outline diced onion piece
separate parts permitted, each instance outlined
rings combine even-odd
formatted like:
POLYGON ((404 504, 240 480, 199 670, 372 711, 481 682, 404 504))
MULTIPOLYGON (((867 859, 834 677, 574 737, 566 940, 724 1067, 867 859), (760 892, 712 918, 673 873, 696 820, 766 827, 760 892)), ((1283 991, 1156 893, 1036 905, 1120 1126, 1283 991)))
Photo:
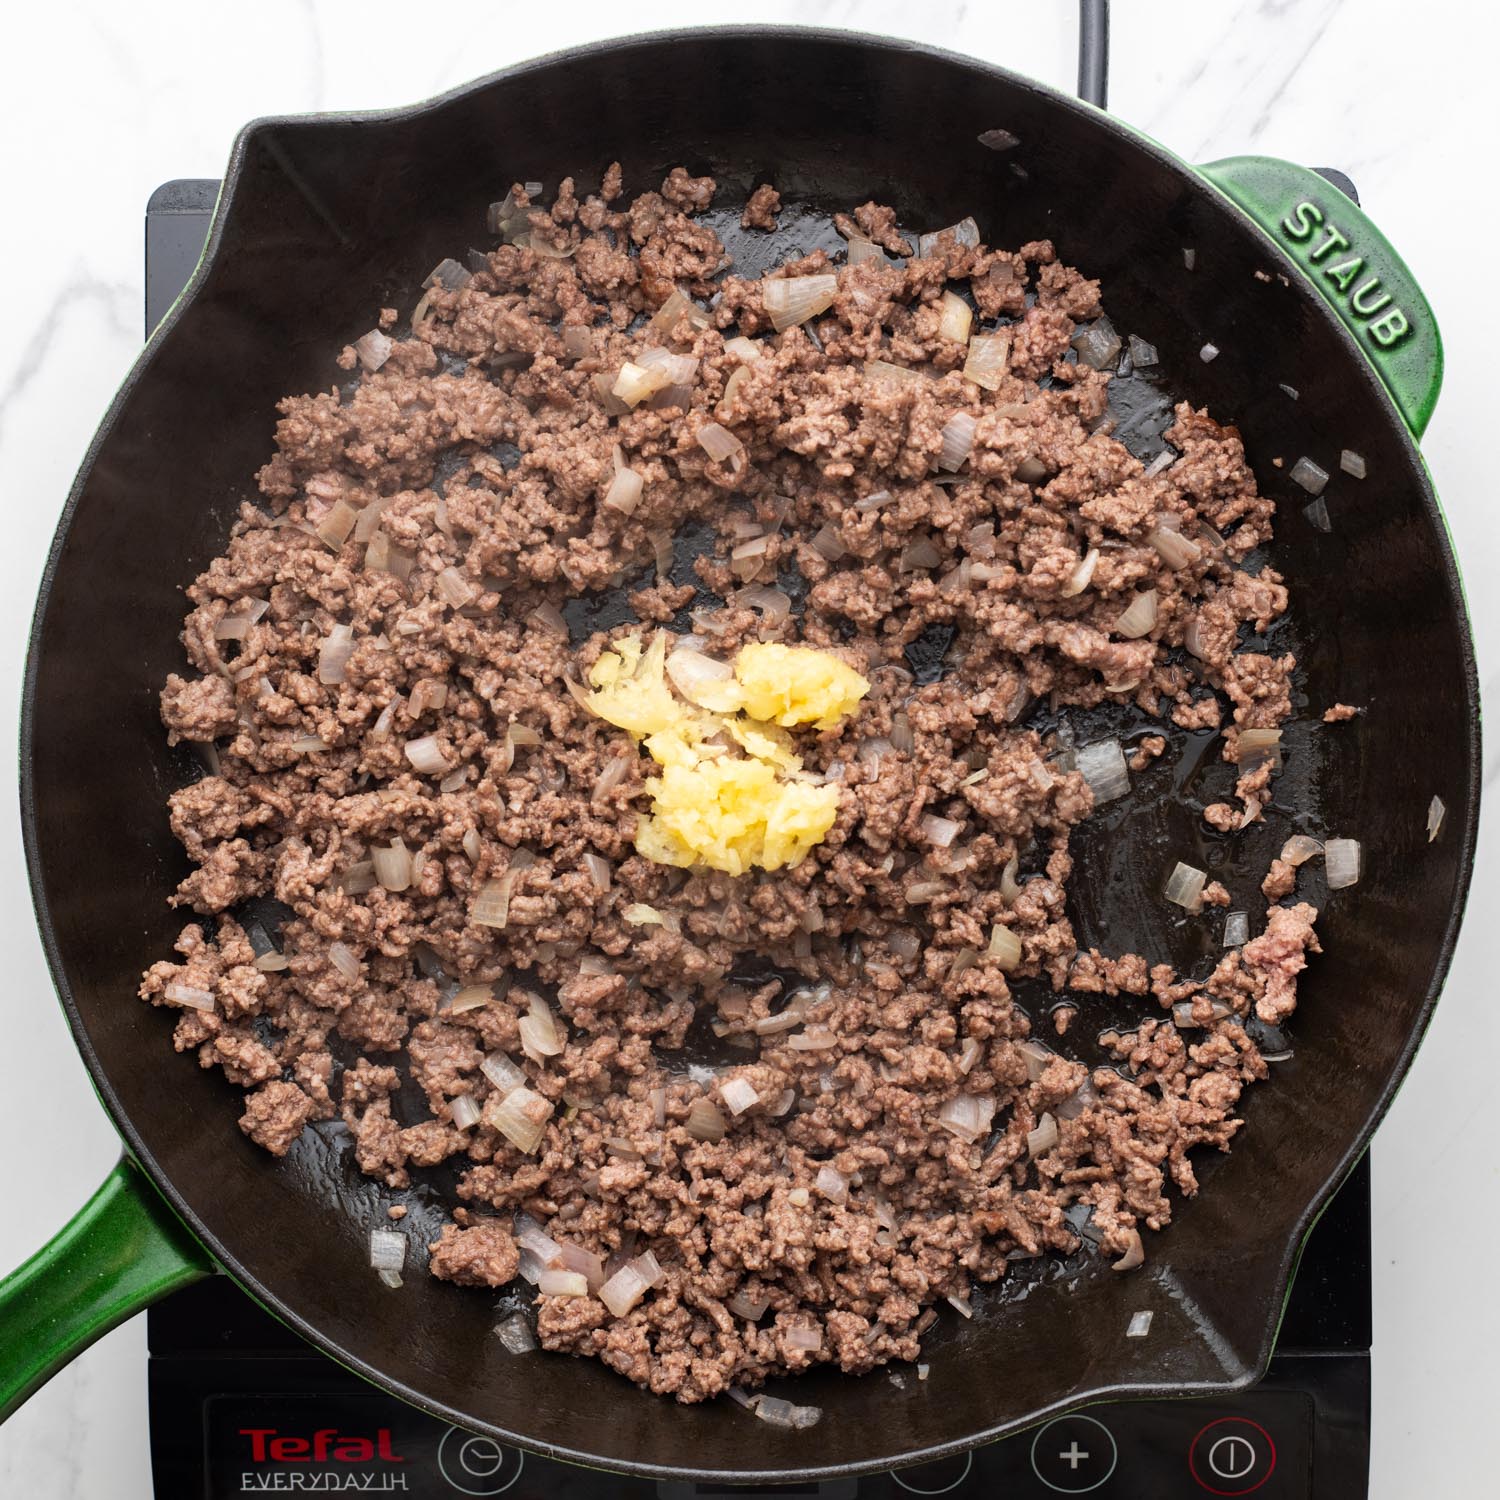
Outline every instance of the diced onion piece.
POLYGON ((1296 834, 1287 839, 1282 848, 1279 857, 1283 861, 1294 866, 1300 866, 1323 852, 1323 846, 1319 841, 1303 834, 1296 834))
POLYGON ((526 1076, 520 1067, 503 1051, 495 1051, 486 1055, 480 1066, 481 1071, 497 1092, 504 1094, 525 1084, 526 1076))
POLYGON ((517 1355, 533 1352, 538 1348, 537 1341, 524 1314, 517 1311, 495 1326, 494 1332, 509 1353, 517 1355))
MULTIPOLYGON (((961 1074, 966 1075, 972 1071, 983 1055, 983 1044, 978 1038, 970 1037, 965 1039, 957 1064, 961 1074)), ((960 956, 964 954, 977 955, 973 949, 960 950, 960 956)), ((951 976, 958 965, 957 956, 949 972, 951 976)))
POLYGON ((975 1143, 989 1133, 996 1107, 994 1097, 959 1094, 942 1106, 938 1114, 938 1122, 947 1130, 969 1143, 975 1143))
POLYGON ((884 252, 872 242, 857 236, 848 239, 846 255, 847 265, 854 266, 870 260, 885 261, 884 252))
POLYGON ((1139 1229, 1132 1229, 1129 1246, 1119 1259, 1112 1263, 1111 1269, 1118 1272, 1123 1272, 1135 1269, 1145 1262, 1144 1249, 1139 1229))
POLYGON ((478 1104, 470 1094, 464 1094, 456 1097, 450 1101, 450 1109, 453 1125, 460 1130, 466 1130, 479 1123, 482 1113, 478 1104))
POLYGON ((330 508, 315 528, 315 535, 336 552, 347 539, 356 522, 358 513, 345 501, 339 498, 330 508))
POLYGON ((601 894, 607 893, 612 888, 612 868, 605 858, 593 852, 586 852, 583 857, 583 863, 595 890, 601 894))
POLYGON ((407 1240, 404 1234, 385 1229, 371 1229, 369 1233, 369 1262, 373 1269, 399 1272, 404 1268, 407 1254, 407 1240))
POLYGON ((1049 1112, 1043 1112, 1034 1130, 1028 1132, 1027 1141, 1028 1154, 1033 1159, 1046 1154, 1057 1146, 1060 1138, 1059 1130, 1055 1117, 1049 1112))
POLYGON ((472 863, 478 864, 482 850, 482 840, 477 829, 472 827, 466 830, 462 838, 462 847, 466 855, 472 863))
POLYGON ((1321 495, 1328 482, 1329 473, 1307 457, 1302 455, 1291 468, 1289 477, 1309 494, 1315 496, 1321 495))
POLYGON ((648 1286, 634 1262, 628 1261, 600 1286, 598 1296, 614 1317, 623 1317, 633 1309, 648 1290, 648 1286))
POLYGON ((1155 346, 1133 334, 1128 336, 1128 349, 1133 367, 1143 368, 1155 365, 1159 360, 1158 350, 1155 346))
POLYGON ((519 1021, 518 1028, 523 1051, 530 1057, 539 1062, 548 1057, 560 1055, 564 1049, 564 1040, 550 1008, 542 997, 532 994, 529 1001, 529 1013, 519 1021))
POLYGON ((372 373, 380 369, 388 359, 394 346, 394 341, 378 329, 373 329, 354 341, 353 348, 361 366, 367 371, 372 373))
POLYGON ((846 555, 846 549, 840 537, 838 529, 831 523, 825 523, 813 537, 811 543, 812 548, 830 562, 836 562, 846 555))
POLYGON ((1364 479, 1367 474, 1367 466, 1364 457, 1359 453, 1353 450, 1343 449, 1340 455, 1340 467, 1342 471, 1358 479, 1364 479))
POLYGON ((1148 1336, 1154 1315, 1151 1310, 1142 1310, 1133 1314, 1129 1322, 1125 1337, 1130 1338, 1143 1338, 1148 1336))
POLYGON ((919 258, 925 258, 941 250, 946 241, 957 247, 976 248, 981 241, 977 222, 969 215, 959 222, 936 231, 919 236, 917 254, 919 258))
POLYGON ((1003 971, 1009 972, 1014 970, 1022 960, 1023 952, 1023 945, 1019 937, 1009 928, 1002 924, 996 923, 992 929, 987 951, 989 955, 995 958, 998 965, 1003 971))
POLYGON ((928 814, 922 817, 919 825, 924 838, 935 847, 948 848, 963 826, 959 822, 928 814))
POLYGON ((721 1085, 720 1094, 724 1103, 733 1115, 739 1116, 759 1101, 758 1093, 748 1080, 742 1077, 735 1077, 727 1080, 721 1085))
POLYGON ((790 1049, 798 1051, 817 1051, 830 1050, 838 1046, 838 1037, 833 1033, 825 1029, 810 1029, 788 1039, 787 1045, 790 1049))
POLYGON ((318 668, 319 681, 329 685, 343 683, 346 679, 346 665, 354 650, 353 627, 348 624, 335 624, 320 645, 318 668))
POLYGON ((1303 509, 1303 515, 1313 529, 1328 535, 1332 530, 1331 516, 1325 498, 1320 496, 1303 509))
POLYGON ((545 1269, 541 1274, 537 1285, 539 1294, 569 1298, 585 1297, 590 1294, 587 1280, 583 1273, 565 1270, 545 1269))
POLYGON ((967 1297, 951 1294, 944 1299, 968 1320, 973 1318, 973 1308, 972 1303, 967 1297))
POLYGON ((543 628, 565 638, 570 634, 567 624, 560 610, 554 603, 547 601, 537 606, 527 617, 528 622, 534 622, 543 628))
POLYGON ((840 1205, 846 1203, 848 1198, 849 1178, 829 1163, 824 1163, 819 1168, 815 1181, 816 1190, 830 1201, 840 1205))
POLYGON ((1069 578, 1059 591, 1061 597, 1067 598, 1079 595, 1089 586, 1097 566, 1100 554, 1099 548, 1090 548, 1073 570, 1069 578))
POLYGON ((698 429, 695 440, 714 462, 736 461, 743 462, 745 448, 739 438, 717 423, 709 423, 698 429))
POLYGON ((634 361, 627 361, 610 387, 609 394, 632 409, 670 386, 687 384, 694 379, 698 366, 697 358, 685 355, 676 355, 662 349, 648 349, 641 352, 634 361))
POLYGON ((439 286, 446 290, 455 291, 467 286, 472 279, 472 274, 468 269, 452 258, 444 258, 422 282, 423 288, 431 288, 439 286))
POLYGON ((328 951, 329 960, 335 969, 346 978, 350 980, 358 980, 361 971, 359 959, 347 945, 338 940, 330 944, 328 951))
POLYGON ((1094 795, 1096 806, 1115 799, 1129 791, 1130 785, 1126 761, 1121 745, 1117 740, 1095 742, 1076 751, 1076 769, 1084 778, 1094 795))
POLYGON ((1249 931, 1248 913, 1244 911, 1231 911, 1226 915, 1223 936, 1222 947, 1229 948, 1242 946, 1248 939, 1249 931))
POLYGON ((1158 594, 1154 587, 1136 595, 1129 607, 1119 616, 1114 625, 1115 632, 1126 639, 1138 639, 1146 635, 1155 627, 1158 610, 1158 594))
POLYGON ((454 996, 444 1008, 444 1013, 448 1016, 460 1016, 467 1011, 477 1011, 489 1004, 495 997, 495 987, 490 984, 468 984, 454 996))
POLYGON ((765 1395, 754 1398, 754 1412, 757 1418, 774 1427, 793 1430, 804 1430, 815 1426, 823 1415, 822 1408, 795 1404, 785 1400, 765 1395))
POLYGON ((684 1126, 688 1134, 696 1140, 715 1144, 723 1139, 727 1126, 723 1116, 711 1100, 701 1097, 692 1104, 684 1126))
POLYGON ((1002 869, 1000 886, 1002 897, 1008 904, 1021 894, 1021 887, 1016 878, 1019 867, 1019 858, 1017 854, 1013 854, 1002 869))
POLYGON ((1169 876, 1164 893, 1167 900, 1190 912, 1196 913, 1202 908, 1202 893, 1207 881, 1207 872, 1178 861, 1169 876))
POLYGON ((1435 841, 1441 829, 1444 820, 1446 809, 1442 799, 1435 795, 1430 802, 1427 817, 1427 831, 1429 843, 1435 841))
POLYGON ((785 1341, 789 1349, 810 1352, 814 1352, 821 1348, 823 1340, 822 1329, 798 1325, 786 1328, 785 1341))
POLYGON ((475 924, 502 929, 507 925, 510 900, 515 881, 510 871, 504 876, 486 881, 476 894, 469 908, 469 920, 475 924))
POLYGON ((370 850, 376 882, 385 889, 394 893, 404 891, 409 888, 412 876, 412 857, 401 839, 397 838, 389 847, 374 845, 370 850))
POLYGON ((704 310, 691 301, 680 288, 675 288, 646 325, 648 332, 659 337, 669 337, 681 318, 686 315, 691 326, 699 328, 706 327, 710 320, 704 310))
POLYGON ((175 982, 165 985, 162 996, 170 1003, 202 1011, 213 1011, 215 1007, 215 999, 212 992, 195 986, 175 982))
POLYGON ((455 567, 450 566, 442 570, 437 576, 435 585, 437 593, 446 603, 455 608, 461 608, 470 603, 475 596, 475 590, 464 575, 455 567))
POLYGON ((917 881, 906 887, 905 896, 908 905, 921 905, 929 903, 947 893, 948 887, 944 881, 917 881))
POLYGON ((1018 1050, 1023 1054, 1027 1072, 1028 1082, 1036 1082, 1058 1055, 1042 1043, 1029 1039, 1017 1043, 1018 1050))
POLYGON ((942 560, 942 554, 932 540, 927 537, 919 537, 904 548, 898 560, 898 572, 926 570, 938 566, 942 560))
POLYGON ((1098 371, 1113 367, 1117 361, 1122 347, 1122 340, 1107 317, 1101 316, 1092 323, 1079 329, 1072 335, 1071 346, 1077 353, 1079 362, 1098 371))
POLYGON ((268 601, 247 596, 236 602, 221 618, 214 630, 214 639, 219 640, 243 640, 250 627, 262 618, 270 607, 268 601))
POLYGON ((1158 527, 1149 533, 1147 539, 1168 566, 1175 570, 1187 567, 1200 558, 1202 551, 1200 546, 1177 531, 1163 527, 1158 527))
POLYGON ((654 1288, 666 1278, 666 1272, 660 1264, 652 1251, 648 1249, 637 1256, 630 1262, 635 1268, 648 1288, 654 1288))
POLYGON ((945 290, 939 304, 939 320, 938 331, 939 337, 964 344, 969 339, 973 321, 973 310, 965 300, 950 290, 945 290))
POLYGON ((622 918, 633 925, 664 925, 664 919, 661 913, 655 908, 643 903, 635 903, 624 908, 622 918))
POLYGON ((565 352, 569 358, 576 360, 589 356, 594 352, 594 331, 589 327, 576 324, 568 324, 562 330, 562 338, 565 352))
POLYGON ((975 335, 970 339, 968 355, 962 372, 963 378, 985 389, 994 391, 1000 388, 1007 371, 1012 338, 1009 332, 975 335))
POLYGON ((404 1284, 400 1272, 384 1269, 376 1273, 384 1285, 391 1289, 400 1289, 404 1284))
POLYGON ((1242 767, 1254 767, 1269 759, 1278 770, 1282 763, 1281 749, 1282 731, 1278 729, 1251 728, 1240 731, 1235 741, 1235 763, 1242 767))
POLYGON ((724 1305, 733 1315, 751 1322, 757 1321, 764 1315, 770 1304, 768 1299, 753 1299, 740 1290, 727 1300, 724 1305))
POLYGON ((1205 343, 1201 348, 1199 354, 1200 360, 1205 363, 1212 362, 1218 355, 1220 351, 1217 346, 1211 343, 1205 343))
POLYGON ((732 682, 734 675, 732 666, 687 647, 678 647, 666 658, 665 673, 679 693, 690 702, 704 707, 722 710, 729 705, 724 696, 727 684, 732 682))
POLYGON ((972 451, 977 419, 973 414, 966 412, 957 412, 947 421, 941 431, 942 448, 936 462, 939 469, 949 473, 956 472, 968 459, 972 451))
POLYGON ((602 503, 606 506, 624 514, 632 514, 639 505, 643 491, 643 477, 633 469, 627 467, 616 470, 602 503))
POLYGON ((778 588, 757 584, 732 591, 726 602, 735 608, 750 608, 760 614, 766 624, 773 625, 781 623, 790 615, 791 603, 790 596, 778 588))
MULTIPOLYGON (((289 961, 285 954, 273 950, 261 955, 255 959, 254 966, 259 972, 281 972, 289 969, 289 961)), ((344 890, 352 890, 345 879, 344 890)))
POLYGON ((1324 846, 1325 869, 1328 888, 1334 890, 1355 885, 1360 879, 1362 864, 1362 850, 1359 842, 1352 839, 1328 839, 1324 846))
POLYGON ((604 1261, 599 1255, 579 1245, 564 1241, 558 1241, 558 1255, 554 1259, 555 1268, 573 1272, 583 1276, 590 1291, 598 1291, 605 1279, 604 1261))
POLYGON ((547 1123, 554 1111, 553 1103, 523 1085, 502 1095, 492 1095, 485 1105, 484 1122, 502 1133, 524 1154, 534 1154, 540 1145, 547 1123))
POLYGON ((801 277, 778 277, 763 279, 761 283, 763 305, 776 331, 780 332, 800 324, 826 310, 832 303, 837 293, 838 279, 836 274, 820 274, 801 277))
POLYGON ((439 747, 435 734, 407 741, 404 746, 404 753, 415 770, 422 774, 444 775, 450 768, 439 747))
POLYGON ((864 366, 865 376, 870 379, 884 381, 900 385, 918 382, 926 378, 922 372, 884 360, 868 360, 864 366))

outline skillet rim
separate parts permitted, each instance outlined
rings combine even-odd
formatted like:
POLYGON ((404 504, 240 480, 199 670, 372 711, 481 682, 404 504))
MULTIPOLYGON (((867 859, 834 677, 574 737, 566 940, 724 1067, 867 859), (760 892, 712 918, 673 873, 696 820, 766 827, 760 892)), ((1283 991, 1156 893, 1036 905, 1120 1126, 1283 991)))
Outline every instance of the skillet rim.
POLYGON ((136 1160, 177 1215, 242 1290, 329 1357, 370 1382, 434 1417, 552 1459, 598 1469, 598 1455, 537 1441, 439 1402, 339 1347, 291 1309, 209 1230, 145 1144, 117 1095, 90 1038, 71 987, 48 907, 37 821, 35 735, 42 643, 49 605, 73 521, 100 450, 120 420, 122 408, 215 270, 232 205, 253 144, 264 134, 412 121, 533 72, 568 65, 579 59, 674 44, 743 39, 787 45, 809 42, 911 54, 1004 83, 1075 114, 1177 176, 1188 189, 1209 195, 1240 219, 1341 340, 1365 384, 1381 398, 1411 472, 1424 516, 1438 541, 1459 647, 1467 720, 1467 784, 1461 805, 1462 822, 1455 896, 1418 1015, 1372 1110, 1327 1179, 1304 1207, 1282 1248, 1253 1361, 1234 1379, 1188 1385, 1130 1381, 1103 1383, 959 1439, 845 1464, 754 1470, 692 1469, 610 1456, 609 1471, 652 1479, 709 1482, 803 1483, 855 1476, 941 1459, 1032 1428, 1063 1412, 1106 1401, 1229 1394, 1250 1387, 1266 1373, 1305 1239, 1336 1191, 1363 1155, 1409 1071, 1450 971, 1469 891, 1476 854, 1482 776, 1479 681, 1469 613, 1451 536, 1421 451, 1376 370, 1297 264, 1269 234, 1193 166, 1132 126, 1059 90, 995 64, 928 44, 839 28, 774 25, 735 25, 672 29, 619 36, 555 51, 505 67, 423 101, 389 109, 262 116, 242 127, 233 144, 204 249, 192 276, 127 373, 89 443, 61 513, 40 582, 27 646, 20 725, 20 813, 29 884, 46 961, 76 1044, 97 1094, 136 1160))

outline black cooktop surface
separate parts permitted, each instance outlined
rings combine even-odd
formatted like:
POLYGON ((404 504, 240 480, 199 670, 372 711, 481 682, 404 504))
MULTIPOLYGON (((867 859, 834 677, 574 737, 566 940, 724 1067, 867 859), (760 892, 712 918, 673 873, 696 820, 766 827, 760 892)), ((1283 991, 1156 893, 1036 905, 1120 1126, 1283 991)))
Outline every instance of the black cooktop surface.
MULTIPOLYGON (((562 1465, 468 1434, 388 1397, 314 1350, 221 1276, 176 1294, 148 1313, 151 1446, 156 1494, 164 1500, 216 1500, 281 1493, 391 1494, 424 1497, 508 1495, 513 1500, 711 1500, 715 1496, 822 1496, 829 1500, 892 1500, 911 1495, 1020 1500, 1057 1495, 1093 1495, 1099 1500, 1170 1500, 1174 1497, 1257 1495, 1262 1500, 1360 1500, 1367 1495, 1371 1326, 1368 1162, 1362 1162, 1335 1198, 1306 1245, 1268 1376, 1253 1390, 1230 1399, 1104 1403, 954 1459, 864 1478, 801 1486, 723 1486, 651 1481, 562 1465)), ((219 185, 211 180, 168 182, 152 196, 146 220, 146 327, 149 334, 169 309, 198 260, 219 185)))

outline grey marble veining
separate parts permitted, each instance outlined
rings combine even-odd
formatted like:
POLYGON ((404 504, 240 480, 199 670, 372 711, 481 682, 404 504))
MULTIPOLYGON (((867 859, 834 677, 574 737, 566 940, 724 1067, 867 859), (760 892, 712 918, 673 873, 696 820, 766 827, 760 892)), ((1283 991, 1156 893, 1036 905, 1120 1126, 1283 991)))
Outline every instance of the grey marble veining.
MULTIPOLYGON (((604 5, 471 7, 450 31, 398 0, 263 0, 251 10, 148 0, 131 7, 81 0, 70 6, 17 6, 7 18, 8 57, 59 62, 8 69, 0 152, 0 190, 9 212, 0 252, 9 299, 0 351, 0 470, 8 528, 0 559, 0 741, 13 744, 26 625, 53 525, 79 456, 139 345, 142 208, 151 189, 170 176, 217 176, 237 126, 256 114, 408 103, 515 60, 645 23, 665 27, 700 21, 702 7, 664 0, 647 13, 604 5)), ((1497 38, 1493 9, 1437 0, 1416 8, 1390 0, 1116 0, 1111 107, 1193 161, 1256 150, 1349 170, 1371 212, 1422 279, 1448 335, 1448 383, 1425 446, 1468 577, 1484 683, 1500 693, 1500 592, 1484 584, 1500 563, 1490 381, 1497 315, 1484 301, 1473 249, 1495 239, 1496 199, 1472 193, 1475 171, 1500 145, 1481 65, 1497 38)), ((1376 1373, 1373 1495, 1379 1500, 1492 1493, 1491 1412, 1500 1312, 1485 1277, 1433 1275, 1441 1235, 1461 1203, 1470 1254, 1500 1231, 1493 1161, 1465 1143, 1465 1132, 1486 1125, 1500 1022, 1489 976, 1500 962, 1500 860, 1491 840, 1482 850, 1467 927, 1440 1015, 1376 1145, 1376 1373)), ((31 916, 13 798, 0 800, 0 912, 9 960, 10 1062, 0 1094, 0 1119, 38 1145, 11 1158, 7 1214, 0 1221, 0 1263, 17 1263, 65 1219, 108 1169, 116 1149, 52 998, 31 916)), ((103 1340, 0 1431, 0 1494, 54 1500, 145 1500, 150 1493, 144 1414, 144 1339, 139 1320, 103 1340)), ((737 6, 733 19, 839 26, 916 38, 999 62, 1066 88, 1074 77, 1074 5, 968 0, 764 0, 737 6)), ((1500 750, 1486 750, 1486 783, 1500 784, 1500 750)))

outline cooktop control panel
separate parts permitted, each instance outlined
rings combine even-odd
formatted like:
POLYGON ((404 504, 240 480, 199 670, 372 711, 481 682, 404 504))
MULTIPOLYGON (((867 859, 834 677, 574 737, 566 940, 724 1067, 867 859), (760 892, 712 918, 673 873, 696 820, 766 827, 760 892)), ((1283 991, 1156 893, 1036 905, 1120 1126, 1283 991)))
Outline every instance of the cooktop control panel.
MULTIPOLYGON (((1105 1404, 1053 1420, 1015 1438, 947 1459, 861 1478, 788 1485, 732 1485, 652 1481, 561 1465, 445 1424, 370 1389, 329 1390, 270 1392, 263 1389, 206 1393, 198 1404, 202 1430, 182 1446, 185 1459, 198 1461, 182 1488, 163 1489, 162 1446, 158 1444, 157 1492, 226 1500, 260 1495, 330 1493, 430 1497, 506 1495, 514 1500, 729 1500, 739 1496, 782 1497, 819 1496, 831 1500, 903 1500, 907 1496, 1001 1497, 1006 1500, 1089 1495, 1101 1500, 1163 1500, 1167 1497, 1258 1495, 1264 1500, 1301 1500, 1347 1493, 1334 1479, 1314 1488, 1317 1402, 1308 1390, 1262 1388, 1232 1400, 1105 1404)), ((296 1373, 278 1362, 277 1378, 294 1381, 296 1373)), ((806 1434, 809 1450, 817 1449, 816 1429, 806 1434)))

